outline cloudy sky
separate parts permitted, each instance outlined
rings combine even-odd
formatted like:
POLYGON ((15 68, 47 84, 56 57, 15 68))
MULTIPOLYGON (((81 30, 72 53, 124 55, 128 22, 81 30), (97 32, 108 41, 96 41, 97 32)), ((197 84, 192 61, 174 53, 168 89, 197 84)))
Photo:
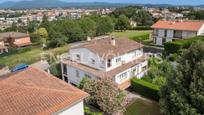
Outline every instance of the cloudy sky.
MULTIPOLYGON (((197 5, 204 4, 204 0, 63 0, 61 1, 74 2, 95 2, 93 1, 102 2, 124 2, 139 3, 145 3, 160 4, 172 4, 187 5, 197 5)), ((13 1, 24 1, 22 0, 0 0, 0 2, 13 1)))

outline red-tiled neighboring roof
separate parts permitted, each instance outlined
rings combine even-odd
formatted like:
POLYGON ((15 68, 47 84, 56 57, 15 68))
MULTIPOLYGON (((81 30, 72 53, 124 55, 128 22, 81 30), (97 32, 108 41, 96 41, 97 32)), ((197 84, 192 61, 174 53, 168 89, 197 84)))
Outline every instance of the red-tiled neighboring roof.
POLYGON ((39 70, 35 68, 30 67, 25 70, 8 75, 1 78, 0 83, 0 113, 4 115, 33 115, 40 114, 45 115, 52 114, 61 110, 65 108, 69 108, 70 107, 74 104, 82 100, 86 97, 88 96, 88 94, 76 88, 69 84, 68 84, 61 80, 43 71, 39 70))
POLYGON ((163 20, 159 20, 159 21, 155 23, 152 27, 152 28, 161 29, 167 29, 180 30, 193 31, 197 31, 201 28, 204 23, 204 21, 194 21, 190 20, 186 21, 175 21, 169 20, 171 21, 163 20))
POLYGON ((143 47, 143 45, 139 43, 129 39, 121 38, 115 38, 115 45, 112 45, 111 43, 112 37, 110 36, 108 37, 95 40, 92 40, 86 44, 81 45, 77 47, 74 48, 85 48, 97 54, 101 57, 104 58, 104 59, 118 57, 116 56, 121 55, 129 52, 143 47))

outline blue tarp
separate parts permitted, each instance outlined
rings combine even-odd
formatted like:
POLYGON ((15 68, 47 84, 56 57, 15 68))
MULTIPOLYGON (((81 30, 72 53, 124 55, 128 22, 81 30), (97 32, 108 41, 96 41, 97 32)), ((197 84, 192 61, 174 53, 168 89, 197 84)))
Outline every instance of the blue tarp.
POLYGON ((11 69, 11 72, 15 72, 28 68, 28 65, 26 64, 20 64, 15 67, 11 69))

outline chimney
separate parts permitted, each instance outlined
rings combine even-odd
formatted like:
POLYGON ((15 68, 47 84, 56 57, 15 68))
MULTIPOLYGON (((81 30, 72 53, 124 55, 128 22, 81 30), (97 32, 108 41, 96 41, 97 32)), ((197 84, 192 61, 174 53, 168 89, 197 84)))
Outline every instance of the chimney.
POLYGON ((111 45, 115 46, 116 45, 115 38, 111 38, 111 45))

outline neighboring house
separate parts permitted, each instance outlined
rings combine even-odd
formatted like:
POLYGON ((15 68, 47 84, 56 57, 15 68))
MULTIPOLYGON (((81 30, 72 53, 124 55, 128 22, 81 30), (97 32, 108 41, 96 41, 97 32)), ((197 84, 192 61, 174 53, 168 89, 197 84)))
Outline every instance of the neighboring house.
POLYGON ((152 36, 156 45, 163 45, 164 42, 170 42, 176 40, 182 39, 189 38, 197 36, 204 35, 204 21, 200 21, 186 20, 171 20, 169 21, 165 20, 161 20, 157 22, 151 27, 155 30, 153 30, 153 34, 152 36))
POLYGON ((0 53, 5 52, 3 51, 8 51, 8 47, 13 47, 17 48, 26 46, 31 45, 31 40, 29 35, 27 34, 22 33, 18 32, 3 32, 5 33, 0 33, 0 53))
POLYGON ((0 113, 3 115, 59 115, 84 115, 84 106, 83 101, 88 95, 88 94, 57 78, 47 73, 36 68, 31 67, 27 68, 27 69, 1 77, 0 78, 0 113))
POLYGON ((71 83, 75 85, 78 85, 82 79, 86 76, 91 79, 102 79, 107 78, 111 79, 116 86, 121 89, 125 89, 130 86, 130 80, 132 77, 136 77, 140 78, 144 76, 145 73, 146 75, 147 69, 147 58, 148 57, 144 56, 143 49, 143 45, 134 41, 128 39, 118 38, 116 39, 109 36, 100 39, 96 39, 92 40, 85 44, 83 44, 74 48, 71 48, 69 52, 70 55, 67 59, 63 59, 61 62, 62 73, 62 77, 64 81, 71 83))

